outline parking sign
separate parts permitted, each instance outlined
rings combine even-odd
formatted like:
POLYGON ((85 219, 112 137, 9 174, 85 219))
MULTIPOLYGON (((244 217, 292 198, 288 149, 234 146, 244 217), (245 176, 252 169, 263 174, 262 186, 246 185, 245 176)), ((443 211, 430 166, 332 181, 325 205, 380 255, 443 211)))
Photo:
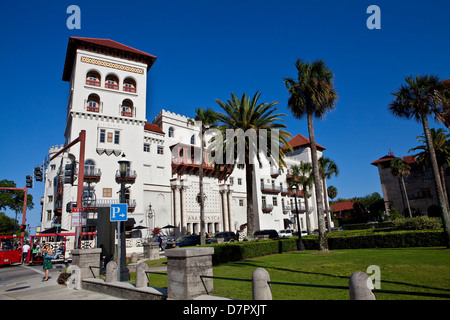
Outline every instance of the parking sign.
POLYGON ((110 221, 112 222, 123 221, 127 221, 127 204, 111 204, 110 209, 110 221))

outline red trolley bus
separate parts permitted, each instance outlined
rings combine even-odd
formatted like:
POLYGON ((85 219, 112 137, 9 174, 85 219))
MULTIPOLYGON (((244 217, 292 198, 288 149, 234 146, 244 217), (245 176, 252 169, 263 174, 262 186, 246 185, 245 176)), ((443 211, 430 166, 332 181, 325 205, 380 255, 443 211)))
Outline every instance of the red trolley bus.
POLYGON ((22 263, 22 254, 23 250, 22 249, 23 237, 21 236, 4 235, 0 237, 0 265, 9 265, 15 263, 22 263))

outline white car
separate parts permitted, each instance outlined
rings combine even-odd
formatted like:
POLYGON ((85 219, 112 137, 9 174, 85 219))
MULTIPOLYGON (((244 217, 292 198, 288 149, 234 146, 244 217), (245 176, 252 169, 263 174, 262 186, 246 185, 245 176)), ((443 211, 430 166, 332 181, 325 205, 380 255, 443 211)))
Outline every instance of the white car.
POLYGON ((287 229, 285 230, 280 230, 278 233, 280 238, 281 237, 289 237, 293 236, 293 230, 287 229))

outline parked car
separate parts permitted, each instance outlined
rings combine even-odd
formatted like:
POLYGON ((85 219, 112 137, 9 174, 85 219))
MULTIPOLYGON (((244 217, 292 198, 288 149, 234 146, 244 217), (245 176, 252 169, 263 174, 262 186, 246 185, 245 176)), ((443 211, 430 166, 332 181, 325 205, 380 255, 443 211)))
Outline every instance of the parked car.
POLYGON ((213 238, 221 238, 225 239, 222 241, 227 242, 233 242, 237 240, 236 234, 233 232, 219 232, 214 235, 213 238))
POLYGON ((254 232, 254 237, 266 235, 268 235, 270 240, 270 238, 278 238, 279 236, 277 231, 273 229, 267 229, 265 230, 261 230, 254 232))
POLYGON ((280 238, 281 237, 289 237, 293 236, 294 231, 290 229, 284 229, 286 230, 280 230, 278 233, 280 238))
POLYGON ((192 235, 188 236, 184 236, 180 237, 174 242, 167 242, 166 245, 165 249, 169 249, 177 247, 193 246, 201 244, 200 243, 200 236, 198 235, 192 235))

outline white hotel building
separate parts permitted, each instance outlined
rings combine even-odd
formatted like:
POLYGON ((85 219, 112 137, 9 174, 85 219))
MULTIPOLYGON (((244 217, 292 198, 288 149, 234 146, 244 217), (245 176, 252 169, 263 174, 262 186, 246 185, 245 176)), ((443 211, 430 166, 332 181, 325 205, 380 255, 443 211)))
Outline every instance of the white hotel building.
MULTIPOLYGON (((127 179, 126 197, 128 205, 127 237, 142 238, 149 236, 154 228, 173 224, 176 229, 167 229, 177 235, 200 233, 199 205, 196 199, 199 192, 198 159, 186 159, 189 150, 199 150, 199 126, 187 125, 188 117, 163 110, 148 122, 146 112, 146 89, 147 73, 157 58, 151 55, 108 39, 98 39, 70 37, 68 45, 63 76, 63 80, 69 82, 70 90, 68 99, 65 135, 65 146, 77 138, 81 130, 86 131, 83 207, 88 207, 88 217, 84 231, 97 231, 102 220, 97 218, 101 208, 109 208, 110 204, 119 202, 120 185, 116 179, 116 173, 119 169, 118 160, 125 154, 130 163, 127 179)), ((205 214, 206 227, 208 232, 237 230, 246 223, 246 204, 245 171, 243 166, 236 166, 231 175, 215 175, 211 167, 206 166, 204 170, 205 214)), ((296 228, 296 224, 290 224, 295 214, 294 196, 287 189, 286 174, 264 162, 260 166, 256 165, 254 187, 255 230, 296 228)), ((78 178, 73 185, 64 183, 64 165, 75 161, 78 173, 79 143, 48 163, 45 172, 45 187, 41 223, 42 231, 56 225, 73 232, 71 221, 71 208, 76 203, 78 178)), ((290 142, 294 150, 286 160, 288 167, 301 161, 311 161, 309 139, 297 134, 290 142)), ((311 210, 311 230, 317 229, 317 213, 315 207, 315 193, 313 189, 307 203, 311 210)), ((302 230, 306 229, 303 197, 299 195, 298 200, 302 230)), ((49 149, 49 159, 60 150, 62 146, 56 146, 49 149)), ((317 145, 320 157, 324 148, 317 145)))

